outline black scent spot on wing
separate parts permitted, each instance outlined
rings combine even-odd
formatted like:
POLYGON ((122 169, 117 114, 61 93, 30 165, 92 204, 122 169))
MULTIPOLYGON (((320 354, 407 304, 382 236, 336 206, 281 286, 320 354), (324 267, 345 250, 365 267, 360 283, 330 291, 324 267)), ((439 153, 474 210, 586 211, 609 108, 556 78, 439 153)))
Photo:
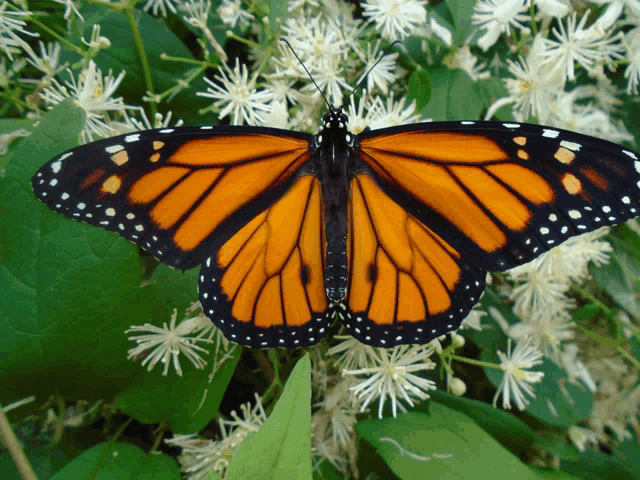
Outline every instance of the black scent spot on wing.
POLYGON ((310 281, 310 270, 308 265, 304 264, 303 263, 301 270, 301 277, 302 283, 306 286, 310 281))
POLYGON ((377 276, 377 269, 376 265, 372 264, 370 264, 368 270, 369 281, 372 283, 375 283, 377 276))

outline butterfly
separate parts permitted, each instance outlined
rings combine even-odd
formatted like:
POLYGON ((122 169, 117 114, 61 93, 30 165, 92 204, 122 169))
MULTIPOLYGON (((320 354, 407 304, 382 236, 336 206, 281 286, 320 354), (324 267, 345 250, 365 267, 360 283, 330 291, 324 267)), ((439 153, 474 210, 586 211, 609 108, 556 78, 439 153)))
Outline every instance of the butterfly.
POLYGON ((469 121, 423 123, 351 133, 342 107, 330 108, 317 135, 263 127, 215 126, 162 128, 126 134, 80 146, 53 158, 35 173, 31 183, 36 197, 58 213, 120 234, 168 265, 184 270, 199 266, 199 298, 205 313, 230 340, 258 348, 311 346, 324 338, 337 315, 351 335, 365 344, 384 347, 427 342, 459 327, 485 289, 486 271, 501 271, 526 263, 570 237, 638 216, 640 196, 640 154, 610 142, 555 128, 511 122, 469 121))

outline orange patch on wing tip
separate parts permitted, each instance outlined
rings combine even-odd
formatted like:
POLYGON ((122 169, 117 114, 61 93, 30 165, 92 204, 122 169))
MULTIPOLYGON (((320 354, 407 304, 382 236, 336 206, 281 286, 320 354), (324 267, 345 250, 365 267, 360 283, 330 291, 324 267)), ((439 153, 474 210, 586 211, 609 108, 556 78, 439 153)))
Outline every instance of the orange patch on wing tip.
POLYGON ((568 173, 563 176, 561 181, 567 192, 572 195, 575 195, 581 192, 582 188, 582 185, 579 179, 578 179, 573 175, 568 173))
POLYGON ((592 183, 598 187, 603 190, 608 191, 610 187, 608 180, 602 176, 597 172, 593 169, 588 167, 580 168, 580 172, 592 183))
POLYGON ((128 152, 125 150, 120 150, 122 151, 116 153, 111 156, 111 159, 116 165, 121 166, 128 162, 129 158, 128 156, 128 152))
POLYGON ((524 160, 528 160, 529 158, 529 154, 523 149, 518 149, 517 154, 518 157, 524 160))
POLYGON ((517 136, 519 137, 514 137, 513 140, 515 143, 521 146, 523 146, 526 144, 527 138, 523 136, 517 136))
POLYGON ((92 172, 85 178, 80 187, 81 190, 86 188, 92 185, 100 179, 105 173, 105 169, 104 169, 98 168, 100 169, 97 169, 92 172))
POLYGON ((103 183, 100 190, 104 193, 109 193, 113 194, 118 192, 122 184, 122 179, 116 175, 112 175, 106 179, 103 183))
POLYGON ((160 154, 158 153, 153 153, 149 158, 149 160, 153 163, 157 162, 160 158, 160 154))
POLYGON ((461 133, 441 132, 421 132, 418 131, 387 135, 382 135, 362 140, 361 145, 362 150, 375 158, 376 154, 375 150, 384 151, 394 154, 437 159, 441 162, 453 162, 482 163, 487 161, 508 160, 509 156, 497 143, 485 136, 461 133))
POLYGON ((576 157, 575 153, 561 146, 554 155, 555 159, 564 164, 570 164, 576 157))
POLYGON ((162 148, 165 144, 164 142, 160 141, 155 141, 154 140, 153 145, 154 150, 158 150, 162 148))

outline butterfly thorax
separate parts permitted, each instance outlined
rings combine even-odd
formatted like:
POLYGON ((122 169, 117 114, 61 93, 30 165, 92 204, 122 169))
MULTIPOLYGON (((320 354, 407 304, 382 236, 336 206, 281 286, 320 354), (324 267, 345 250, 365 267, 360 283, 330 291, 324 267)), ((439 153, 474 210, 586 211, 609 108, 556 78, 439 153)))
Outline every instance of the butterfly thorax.
POLYGON ((349 184, 351 172, 350 166, 356 141, 356 137, 347 131, 348 118, 340 106, 329 111, 323 118, 323 124, 318 134, 313 137, 312 147, 317 153, 319 163, 316 168, 322 184, 325 216, 325 227, 327 243, 326 258, 325 280, 327 295, 332 302, 336 304, 341 302, 345 297, 347 289, 347 262, 346 251, 347 229, 347 207, 349 195, 349 184))

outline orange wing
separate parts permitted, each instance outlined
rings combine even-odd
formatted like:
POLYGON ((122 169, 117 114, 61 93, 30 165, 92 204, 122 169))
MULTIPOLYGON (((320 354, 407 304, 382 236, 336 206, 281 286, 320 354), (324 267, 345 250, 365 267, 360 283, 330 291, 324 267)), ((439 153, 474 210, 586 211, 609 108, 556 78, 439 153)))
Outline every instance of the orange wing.
POLYGON ((243 225, 276 201, 291 185, 297 172, 310 157, 309 141, 311 135, 264 128, 240 127, 180 127, 145 131, 111 138, 78 147, 51 160, 35 174, 32 183, 36 196, 54 210, 67 216, 120 234, 136 243, 162 261, 176 268, 187 269, 196 266, 243 225))
POLYGON ((548 127, 513 123, 489 122, 444 122, 412 125, 360 134, 361 160, 365 162, 387 194, 443 238, 470 262, 487 270, 500 271, 525 263, 574 235, 637 216, 639 199, 637 183, 640 177, 635 153, 607 141, 548 127))
POLYGON ((220 248, 216 255, 206 259, 200 272, 199 291, 204 311, 231 341, 261 348, 269 346, 296 347, 314 345, 327 334, 330 322, 325 287, 324 267, 326 244, 321 183, 315 176, 306 175, 300 177, 279 201, 251 221, 220 248))
POLYGON ((485 272, 465 261, 459 253, 413 216, 409 214, 388 196, 384 192, 370 176, 361 174, 355 176, 351 182, 351 195, 349 209, 348 252, 349 273, 346 302, 347 312, 344 322, 350 334, 364 343, 383 347, 406 343, 425 343, 438 336, 457 328, 479 298, 485 286, 485 272))

